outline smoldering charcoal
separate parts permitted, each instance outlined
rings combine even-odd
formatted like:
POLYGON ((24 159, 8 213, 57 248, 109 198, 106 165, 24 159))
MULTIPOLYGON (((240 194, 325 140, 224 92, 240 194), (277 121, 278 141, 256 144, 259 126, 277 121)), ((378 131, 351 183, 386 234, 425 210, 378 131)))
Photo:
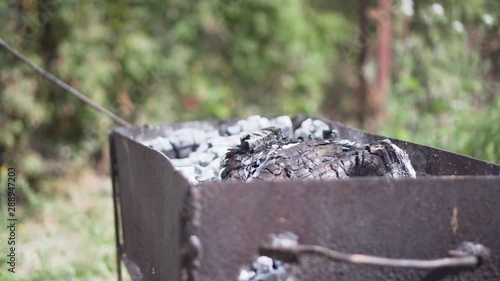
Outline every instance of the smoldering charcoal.
POLYGON ((252 116, 218 130, 208 131, 191 128, 179 129, 167 137, 159 137, 142 143, 167 154, 174 166, 193 184, 210 181, 295 180, 313 180, 344 179, 353 177, 376 176, 395 178, 416 178, 416 173, 409 160, 407 153, 387 139, 367 144, 363 144, 340 138, 337 133, 326 123, 318 119, 308 118, 302 122, 294 129, 292 121, 287 115, 270 119, 258 116, 252 116))

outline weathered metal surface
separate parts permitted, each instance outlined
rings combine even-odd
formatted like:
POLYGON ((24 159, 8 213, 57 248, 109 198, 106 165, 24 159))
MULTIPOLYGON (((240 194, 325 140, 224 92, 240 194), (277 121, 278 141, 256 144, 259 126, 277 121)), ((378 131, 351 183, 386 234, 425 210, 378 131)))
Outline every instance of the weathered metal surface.
MULTIPOLYGON (((186 243, 193 232, 197 232, 204 250, 201 260, 200 280, 235 280, 240 267, 247 264, 257 253, 258 247, 269 234, 288 230, 296 232, 304 243, 326 246, 343 251, 403 258, 438 258, 463 241, 470 240, 481 243, 492 249, 492 260, 474 272, 461 274, 459 278, 445 280, 500 280, 500 173, 500 166, 475 159, 407 142, 392 140, 395 144, 407 151, 418 175, 433 176, 409 180, 393 180, 369 178, 318 182, 265 182, 201 184, 195 188, 190 186, 184 177, 175 171, 168 158, 159 152, 140 144, 138 140, 167 135, 177 128, 190 127, 211 130, 226 126, 225 122, 195 122, 163 126, 120 128, 111 133, 112 171, 118 229, 124 237, 119 239, 119 255, 136 280, 179 280, 186 261, 186 243), (199 229, 185 220, 195 220, 196 215, 185 216, 197 206, 185 206, 191 197, 189 190, 199 192, 202 209, 199 229), (439 175, 465 175, 452 177, 434 177, 439 175)), ((421 280, 425 272, 400 269, 362 267, 330 262, 316 258, 304 258, 302 267, 297 269, 298 280, 421 280)), ((384 138, 328 121, 341 137, 364 143, 373 142, 384 138)))
MULTIPOLYGON (((305 186, 299 182, 251 182, 252 186, 233 183, 213 183, 200 186, 202 202, 201 225, 199 237, 203 245, 203 256, 201 260, 200 280, 235 280, 239 267, 244 265, 257 255, 259 246, 265 242, 270 234, 291 231, 300 237, 302 243, 319 245, 342 251, 398 258, 430 259, 446 256, 448 250, 455 247, 463 241, 474 241, 482 243, 493 251, 491 262, 472 273, 464 273, 459 280, 500 280, 500 185, 500 180, 494 177, 488 178, 459 177, 433 178, 428 177, 420 180, 392 180, 376 178, 363 178, 325 182, 310 182, 305 186)), ((415 270, 357 266, 341 263, 335 263, 319 258, 306 257, 296 272, 297 280, 421 280, 428 272, 415 270)))
POLYGON ((113 145, 113 151, 118 168, 114 187, 117 191, 117 203, 121 217, 121 229, 123 237, 121 259, 126 258, 129 271, 133 269, 134 280, 178 280, 181 263, 181 236, 182 232, 181 219, 182 207, 189 189, 189 184, 173 167, 164 155, 155 151, 119 134, 114 133, 111 137, 113 145))

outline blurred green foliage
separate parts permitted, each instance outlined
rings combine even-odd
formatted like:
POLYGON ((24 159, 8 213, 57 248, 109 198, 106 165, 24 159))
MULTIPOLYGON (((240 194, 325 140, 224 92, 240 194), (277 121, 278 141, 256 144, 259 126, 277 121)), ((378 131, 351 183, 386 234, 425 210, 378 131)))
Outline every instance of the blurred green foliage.
MULTIPOLYGON (((491 43, 500 39, 500 28, 498 20, 500 13, 500 5, 494 1, 440 1, 445 12, 442 16, 431 1, 418 1, 421 10, 413 17, 414 34, 407 36, 405 40, 395 40, 395 52, 394 71, 391 97, 387 109, 388 120, 382 124, 380 133, 387 135, 460 153, 500 164, 500 102, 499 98, 500 60, 498 43, 491 43)), ((395 16, 395 36, 400 39, 405 31, 400 28, 405 17, 395 16)))
MULTIPOLYGON (((359 51, 357 43, 357 6, 355 1, 290 0, 286 1, 207 0, 203 1, 158 0, 118 2, 105 0, 80 1, 72 0, 0 0, 0 36, 35 61, 99 103, 135 124, 176 122, 183 120, 242 117, 252 114, 272 115, 301 113, 330 116, 355 125, 352 112, 356 110, 356 56, 359 51)), ((445 13, 441 14, 434 1, 421 0, 413 3, 413 15, 404 15, 402 6, 410 1, 394 1, 394 59, 391 95, 386 108, 386 118, 379 123, 379 133, 430 145, 500 163, 500 109, 498 99, 498 46, 489 49, 484 46, 499 39, 499 7, 494 0, 460 1, 437 1, 445 13)), ((105 159, 107 134, 112 124, 97 112, 43 80, 4 51, 0 51, 0 148, 1 162, 16 166, 33 185, 43 176, 58 176, 67 171, 105 159)), ((375 56, 373 31, 369 39, 371 50, 366 72, 373 77, 375 56)), ((366 31, 374 26, 360 28, 366 31)))

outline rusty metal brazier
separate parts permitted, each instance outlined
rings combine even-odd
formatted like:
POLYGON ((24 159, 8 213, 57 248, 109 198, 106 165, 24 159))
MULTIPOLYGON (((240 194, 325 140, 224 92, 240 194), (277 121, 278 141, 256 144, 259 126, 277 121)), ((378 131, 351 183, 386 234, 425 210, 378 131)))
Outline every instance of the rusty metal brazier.
MULTIPOLYGON (((295 274, 295 280, 500 280, 500 166, 438 149, 398 140, 391 140, 407 152, 418 175, 418 179, 361 178, 329 181, 247 182, 210 182, 193 186, 175 169, 167 156, 140 142, 158 136, 167 136, 177 129, 191 127, 206 130, 215 130, 234 121, 207 121, 154 126, 115 129, 110 134, 110 141, 117 241, 118 265, 124 263, 133 280, 181 280, 187 271, 196 271, 199 280, 236 280, 239 269, 257 256, 259 247, 271 234, 289 231, 297 234, 304 243, 315 244, 342 251, 398 258, 430 259, 440 257, 463 240, 480 242, 492 251, 489 261, 476 269, 456 272, 450 275, 411 269, 362 266, 328 261, 317 257, 304 258, 295 274), (190 243, 192 237, 196 237, 201 245, 190 243)), ((344 138, 363 143, 379 140, 383 137, 324 120, 344 138)))

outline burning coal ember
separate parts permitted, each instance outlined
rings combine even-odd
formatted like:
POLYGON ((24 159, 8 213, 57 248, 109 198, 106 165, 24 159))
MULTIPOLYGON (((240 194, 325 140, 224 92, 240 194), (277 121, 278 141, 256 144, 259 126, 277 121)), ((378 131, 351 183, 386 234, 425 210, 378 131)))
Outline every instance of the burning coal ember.
POLYGON ((380 176, 394 178, 415 178, 415 172, 406 153, 387 139, 368 144, 360 144, 347 140, 338 138, 337 133, 330 128, 328 124, 318 119, 305 119, 298 128, 294 130, 291 119, 287 116, 282 116, 272 119, 263 118, 259 116, 253 116, 237 122, 233 125, 217 131, 208 132, 197 129, 180 129, 167 138, 158 138, 143 143, 165 153, 170 158, 175 167, 194 184, 207 181, 230 180, 248 181, 253 180, 341 179, 365 176, 380 176))

